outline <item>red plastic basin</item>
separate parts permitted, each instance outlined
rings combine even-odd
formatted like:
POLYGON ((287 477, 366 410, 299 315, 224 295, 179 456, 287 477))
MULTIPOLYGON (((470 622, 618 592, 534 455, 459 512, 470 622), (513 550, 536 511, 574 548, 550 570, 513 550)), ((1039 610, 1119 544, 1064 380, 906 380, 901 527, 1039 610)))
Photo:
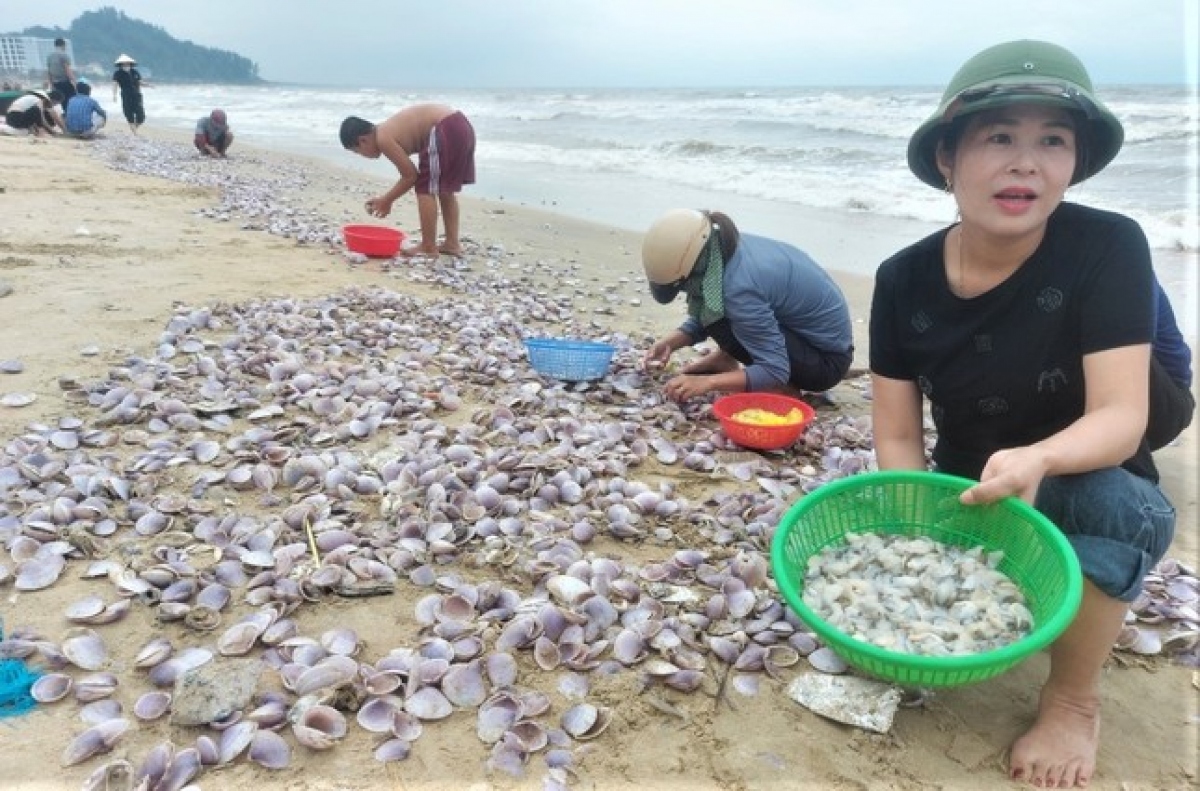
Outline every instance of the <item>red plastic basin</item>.
POLYGON ((772 450, 785 448, 795 443, 814 419, 815 413, 812 407, 803 401, 780 394, 763 392, 752 392, 726 395, 716 400, 712 408, 715 416, 719 419, 724 433, 731 440, 742 446, 762 450, 772 450), (794 408, 799 410, 803 416, 800 422, 781 425, 758 425, 743 423, 733 418, 737 413, 749 408, 759 408, 781 415, 786 415, 794 408))
POLYGON ((391 257, 397 254, 405 237, 404 233, 396 229, 388 227, 371 225, 347 225, 342 228, 344 238, 347 248, 351 251, 374 257, 391 257))

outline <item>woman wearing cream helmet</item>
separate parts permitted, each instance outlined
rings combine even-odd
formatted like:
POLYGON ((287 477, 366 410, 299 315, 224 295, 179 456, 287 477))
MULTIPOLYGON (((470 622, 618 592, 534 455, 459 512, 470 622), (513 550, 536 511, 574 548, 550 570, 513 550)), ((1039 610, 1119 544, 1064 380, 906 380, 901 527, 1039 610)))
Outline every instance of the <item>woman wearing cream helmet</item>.
POLYGON ((822 393, 842 380, 853 359, 852 332, 846 299, 826 272, 798 248, 771 239, 740 233, 730 218, 722 213, 678 208, 666 213, 651 226, 643 241, 642 259, 653 297, 662 304, 670 303, 681 290, 687 294, 688 316, 680 327, 652 345, 642 361, 646 369, 665 366, 674 351, 712 338, 719 348, 684 366, 663 388, 668 397, 678 402, 711 392, 802 390, 822 393))
POLYGON ((1010 775, 1039 787, 1085 786, 1094 772, 1099 733, 1099 686, 1102 669, 1145 574, 1162 556, 1173 538, 1175 511, 1158 486, 1158 474, 1144 438, 1155 319, 1155 282, 1148 245, 1139 225, 1123 216, 1063 201, 1067 187, 1096 174, 1116 156, 1124 137, 1120 122, 1095 98, 1088 72, 1076 57, 1059 46, 1037 41, 1015 41, 989 48, 969 60, 952 79, 937 110, 912 136, 908 150, 909 168, 925 183, 953 194, 961 220, 889 258, 877 271, 870 323, 874 442, 880 469, 925 469, 922 415, 927 398, 938 436, 932 459, 939 470, 981 481, 961 495, 969 506, 1016 495, 1032 503, 1060 527, 1076 551, 1086 579, 1081 607, 1073 623, 1052 647, 1049 676, 1041 691, 1037 720, 1010 748, 1010 775))

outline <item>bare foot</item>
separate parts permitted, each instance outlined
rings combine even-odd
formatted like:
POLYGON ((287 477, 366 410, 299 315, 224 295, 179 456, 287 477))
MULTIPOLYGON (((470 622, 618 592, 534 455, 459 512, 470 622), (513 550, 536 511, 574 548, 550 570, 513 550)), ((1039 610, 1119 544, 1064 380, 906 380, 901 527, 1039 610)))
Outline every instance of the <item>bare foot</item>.
POLYGON ((680 370, 680 374, 697 374, 720 373, 737 370, 740 365, 736 359, 722 350, 718 349, 706 354, 685 366, 680 370))
POLYGON ((465 250, 460 246, 441 245, 438 249, 441 254, 459 258, 463 257, 465 250))
POLYGON ((1086 787, 1095 769, 1095 756, 1098 748, 1100 719, 1099 704, 1095 699, 1080 702, 1043 688, 1037 719, 1033 726, 1013 743, 1010 754, 1010 778, 1038 787, 1053 788, 1086 787))
POLYGON ((439 252, 437 248, 424 245, 420 245, 401 249, 400 254, 404 257, 425 257, 435 259, 439 258, 439 252))

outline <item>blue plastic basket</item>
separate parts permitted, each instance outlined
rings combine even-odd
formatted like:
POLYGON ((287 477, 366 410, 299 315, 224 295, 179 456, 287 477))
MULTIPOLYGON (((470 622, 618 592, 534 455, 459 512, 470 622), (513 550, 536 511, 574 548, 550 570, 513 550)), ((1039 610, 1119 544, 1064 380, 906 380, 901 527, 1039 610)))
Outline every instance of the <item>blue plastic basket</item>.
POLYGON ((531 364, 539 374, 567 381, 583 381, 603 378, 608 372, 615 347, 604 343, 563 339, 527 339, 525 343, 531 364))

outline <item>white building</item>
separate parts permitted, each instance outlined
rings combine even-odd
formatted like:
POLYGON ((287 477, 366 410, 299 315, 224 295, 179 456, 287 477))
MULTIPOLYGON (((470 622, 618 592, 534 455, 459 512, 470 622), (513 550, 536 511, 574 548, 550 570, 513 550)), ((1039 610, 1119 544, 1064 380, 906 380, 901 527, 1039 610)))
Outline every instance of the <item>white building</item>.
MULTIPOLYGON (((41 75, 45 74, 47 56, 54 51, 54 39, 19 36, 0 36, 0 72, 35 73, 41 75)), ((66 46, 68 55, 74 64, 73 43, 68 39, 66 46)))

